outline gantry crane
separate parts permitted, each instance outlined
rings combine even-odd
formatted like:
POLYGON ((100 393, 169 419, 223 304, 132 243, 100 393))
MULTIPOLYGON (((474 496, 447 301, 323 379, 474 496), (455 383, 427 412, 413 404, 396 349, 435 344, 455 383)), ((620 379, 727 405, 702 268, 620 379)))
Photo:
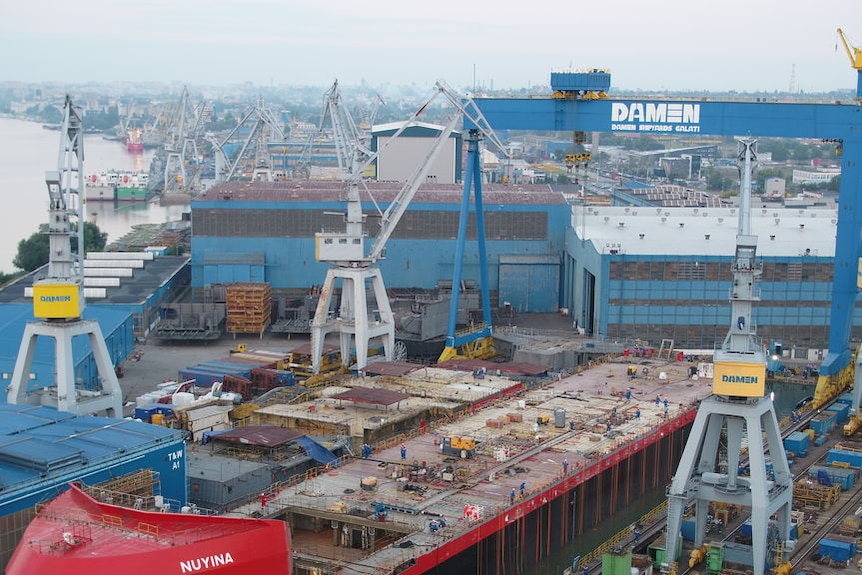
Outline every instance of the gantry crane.
POLYGON ((851 63, 851 67, 857 71, 856 100, 862 99, 862 48, 850 44, 841 28, 837 28, 837 33, 844 47, 848 57, 851 63))
POLYGON ((483 137, 489 139, 503 154, 508 152, 477 105, 471 98, 461 98, 441 80, 437 82, 438 90, 445 95, 452 105, 456 107, 470 124, 467 141, 468 149, 456 248, 452 290, 445 346, 438 362, 459 358, 485 359, 497 355, 493 343, 488 269, 485 236, 482 190, 481 156, 479 146, 483 137), (480 274, 480 291, 482 306, 482 323, 471 325, 466 331, 457 332, 457 321, 467 232, 472 190, 480 274))
MULTIPOLYGON (((726 338, 714 357, 713 394, 702 401, 674 477, 668 490, 667 539, 666 557, 673 563, 676 554, 683 513, 689 503, 694 502, 695 516, 695 547, 702 547, 710 501, 746 506, 751 509, 753 574, 761 575, 765 572, 768 548, 776 541, 768 541, 769 522, 772 515, 776 517, 781 542, 789 539, 792 496, 792 480, 772 399, 766 393, 766 350, 757 336, 752 314, 753 304, 760 300, 756 281, 762 271, 762 265, 757 258, 757 237, 751 232, 751 175, 756 160, 755 149, 756 139, 740 139, 739 143, 740 195, 739 218, 733 267, 733 284, 730 291, 731 321, 726 338), (740 455, 747 436, 750 473, 744 477, 740 466, 740 455), (771 457, 773 475, 767 475, 766 453, 771 457), (720 456, 722 434, 726 439, 726 454, 720 456), (723 459, 727 468, 721 468, 723 459)), ((667 564, 662 571, 672 570, 667 564)))
MULTIPOLYGON (((358 139, 341 142, 345 149, 352 142, 352 168, 345 174, 347 186, 347 209, 344 217, 346 232, 316 234, 316 259, 333 264, 327 275, 311 326, 313 372, 318 373, 325 338, 328 333, 339 331, 342 362, 346 366, 351 357, 350 342, 354 338, 357 369, 366 367, 369 343, 376 339, 382 342, 386 359, 392 359, 395 329, 394 319, 377 262, 384 257, 387 242, 426 176, 435 159, 459 122, 465 119, 474 126, 473 131, 483 133, 499 142, 487 122, 469 98, 465 101, 442 81, 437 81, 435 95, 372 154, 358 139), (359 186, 366 167, 376 160, 380 153, 417 119, 440 93, 444 95, 456 109, 416 169, 381 216, 380 228, 368 253, 365 249, 364 216, 359 195, 359 186), (366 293, 370 287, 378 317, 370 318, 366 293), (337 282, 342 284, 339 306, 333 310, 332 302, 337 282)), ((333 119, 338 118, 342 126, 349 123, 344 116, 336 90, 330 94, 330 112, 333 119)), ((463 240, 466 235, 466 219, 464 206, 455 274, 460 274, 460 261, 463 257, 463 240)), ((478 170, 472 170, 468 161, 468 177, 471 182, 465 182, 465 207, 470 205, 469 189, 474 175, 478 180, 481 176, 478 170)), ((470 155, 478 166, 478 137, 473 137, 470 155)), ((482 335, 490 338, 490 305, 485 305, 487 331, 482 335)), ((483 271, 484 303, 488 302, 487 271, 483 271)), ((484 243, 480 255, 485 270, 484 243)), ((479 194, 477 210, 482 206, 479 194)), ((457 290, 452 296, 457 300, 457 290)))
POLYGON ((13 404, 51 405, 60 410, 81 414, 105 411, 111 416, 122 417, 122 393, 98 322, 81 318, 86 306, 83 287, 84 221, 83 200, 85 196, 83 125, 80 111, 67 95, 65 102, 57 170, 45 172, 49 196, 49 260, 46 277, 35 281, 33 287, 33 314, 42 321, 28 323, 25 328, 6 400, 13 404), (86 390, 77 388, 72 341, 77 334, 87 336, 96 363, 100 388, 86 390), (31 371, 37 340, 41 335, 55 340, 55 363, 54 382, 32 381, 31 371), (73 246, 71 240, 73 233, 77 238, 77 245, 73 246))

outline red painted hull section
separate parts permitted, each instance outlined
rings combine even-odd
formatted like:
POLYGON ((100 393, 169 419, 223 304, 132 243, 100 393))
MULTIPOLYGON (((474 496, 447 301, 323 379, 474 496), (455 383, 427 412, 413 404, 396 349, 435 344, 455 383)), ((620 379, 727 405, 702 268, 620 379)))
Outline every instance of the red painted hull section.
POLYGON ((28 527, 6 569, 7 575, 63 573, 79 573, 89 575, 216 574, 291 575, 291 550, 289 528, 283 521, 141 511, 97 502, 74 485, 41 510, 28 527))
POLYGON ((477 525, 474 529, 430 552, 417 557, 415 564, 401 572, 404 575, 421 575, 502 530, 509 524, 525 516, 560 496, 647 447, 660 441, 667 435, 693 422, 696 416, 697 410, 693 409, 678 417, 668 421, 649 434, 626 444, 595 463, 573 474, 546 490, 512 507, 506 512, 477 525))

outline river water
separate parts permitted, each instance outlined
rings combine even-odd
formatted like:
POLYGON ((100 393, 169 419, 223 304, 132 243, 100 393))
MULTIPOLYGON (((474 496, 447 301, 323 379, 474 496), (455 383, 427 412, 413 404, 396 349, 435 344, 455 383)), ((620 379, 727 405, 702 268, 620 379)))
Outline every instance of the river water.
MULTIPOLYGON (((44 129, 40 123, 0 117, 0 192, 5 200, 0 211, 0 271, 7 273, 16 271, 12 263, 17 253, 18 242, 38 231, 40 225, 48 221, 48 196, 44 172, 57 169, 60 141, 59 131, 44 129)), ((91 201, 86 204, 86 218, 108 234, 108 243, 117 240, 130 231, 134 225, 179 220, 188 206, 179 205, 161 206, 157 203, 120 203, 91 201)), ((125 170, 148 171, 153 152, 129 153, 121 142, 105 140, 101 136, 86 134, 84 138, 84 170, 85 174, 111 170, 125 170)))

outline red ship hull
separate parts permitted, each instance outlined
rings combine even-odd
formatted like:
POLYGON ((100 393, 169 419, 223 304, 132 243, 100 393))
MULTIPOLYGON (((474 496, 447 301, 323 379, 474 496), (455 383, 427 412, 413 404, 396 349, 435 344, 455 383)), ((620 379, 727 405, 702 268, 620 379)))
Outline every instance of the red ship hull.
POLYGON ((130 152, 142 152, 144 148, 143 143, 133 143, 129 142, 131 143, 127 143, 127 150, 130 152))
POLYGON ((292 570, 290 534, 287 524, 282 521, 143 511, 102 503, 92 498, 74 485, 40 510, 28 527, 5 571, 7 575, 63 573, 85 573, 89 575, 150 575, 154 573, 177 574, 219 574, 290 575, 292 570))

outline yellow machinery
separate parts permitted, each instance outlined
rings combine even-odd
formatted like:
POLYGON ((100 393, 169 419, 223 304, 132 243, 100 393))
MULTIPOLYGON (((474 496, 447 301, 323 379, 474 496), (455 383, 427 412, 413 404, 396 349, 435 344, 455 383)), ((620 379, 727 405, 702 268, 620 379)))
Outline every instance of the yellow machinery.
POLYGON ((857 71, 857 87, 855 96, 857 103, 862 102, 862 48, 850 44, 842 31, 839 27, 837 31, 839 37, 851 62, 851 67, 857 71))
POLYGON ((536 423, 539 425, 545 425, 549 424, 550 420, 550 416, 547 414, 539 414, 541 415, 537 416, 536 423))
POLYGON ((703 545, 703 546, 693 549, 690 554, 689 563, 689 568, 694 568, 698 564, 702 562, 707 557, 708 549, 709 549, 708 545, 703 545))
POLYGON ((465 459, 473 457, 477 443, 475 439, 468 437, 448 436, 443 439, 442 448, 442 453, 446 455, 456 456, 465 459))
POLYGON ((489 359, 495 357, 497 354, 492 337, 484 337, 473 341, 466 342, 456 347, 450 346, 445 347, 437 361, 441 363, 449 360, 458 359, 489 359))
POLYGON ((846 37, 841 28, 837 28, 837 33, 851 62, 851 67, 857 70, 862 70, 862 48, 850 45, 846 37))

